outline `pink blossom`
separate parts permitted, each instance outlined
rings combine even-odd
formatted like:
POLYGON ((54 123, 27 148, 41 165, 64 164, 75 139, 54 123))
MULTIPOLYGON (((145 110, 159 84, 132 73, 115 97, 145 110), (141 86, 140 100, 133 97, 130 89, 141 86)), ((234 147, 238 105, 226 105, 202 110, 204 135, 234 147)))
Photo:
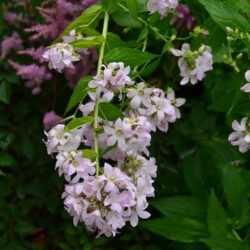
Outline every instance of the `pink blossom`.
POLYGON ((186 25, 187 29, 191 30, 195 27, 196 21, 195 17, 192 15, 188 6, 189 5, 183 4, 179 4, 177 7, 174 15, 170 22, 170 25, 172 25, 176 23, 177 29, 181 28, 184 25, 186 25))
POLYGON ((241 91, 248 93, 250 93, 250 70, 247 70, 245 73, 245 78, 247 82, 244 86, 241 87, 241 91))
POLYGON ((213 68, 213 62, 212 58, 211 49, 209 46, 203 45, 199 48, 199 50, 194 52, 190 50, 190 45, 186 43, 184 43, 181 50, 173 49, 170 50, 172 54, 178 57, 180 57, 178 61, 178 65, 181 71, 181 74, 180 74, 183 78, 180 84, 183 85, 187 84, 189 82, 194 85, 195 84, 199 81, 202 81, 206 76, 206 72, 212 70, 213 68))
POLYGON ((48 154, 51 154, 57 152, 66 152, 77 149, 79 146, 81 141, 81 137, 82 131, 79 129, 73 130, 69 132, 64 132, 65 125, 61 124, 59 124, 54 127, 48 132, 44 132, 47 137, 47 141, 45 143, 47 147, 48 154))
POLYGON ((148 11, 152 14, 152 13, 159 12, 159 13, 162 17, 166 16, 169 10, 171 9, 175 9, 178 5, 178 0, 148 0, 147 7, 148 11))
POLYGON ((52 74, 49 72, 45 66, 39 66, 35 64, 26 65, 22 65, 9 60, 9 62, 13 68, 17 71, 17 75, 19 75, 22 79, 26 81, 25 84, 25 86, 32 89, 32 94, 36 95, 36 94, 40 93, 41 89, 41 86, 43 82, 48 81, 52 78, 52 74))
POLYGON ((228 139, 231 143, 232 145, 239 146, 239 150, 242 154, 243 153, 247 152, 250 148, 250 132, 249 128, 248 119, 247 117, 243 117, 240 123, 235 120, 232 124, 232 128, 236 131, 230 134, 228 139))
POLYGON ((57 158, 56 167, 57 169, 58 167, 59 176, 64 175, 66 180, 69 181, 78 182, 80 178, 85 179, 89 177, 90 176, 95 174, 95 163, 93 163, 88 159, 84 158, 84 153, 80 151, 80 152, 71 151, 69 152, 63 152, 57 155, 56 160, 57 158), (73 175, 75 175, 73 179, 72 181, 72 178, 73 175))
POLYGON ((50 129, 63 119, 63 118, 55 113, 56 112, 52 110, 52 111, 45 113, 43 119, 43 124, 44 128, 46 131, 50 129))
POLYGON ((1 58, 5 58, 8 53, 12 50, 16 51, 22 49, 23 49, 23 42, 18 33, 16 32, 15 32, 9 37, 4 37, 4 38, 1 45, 1 58))

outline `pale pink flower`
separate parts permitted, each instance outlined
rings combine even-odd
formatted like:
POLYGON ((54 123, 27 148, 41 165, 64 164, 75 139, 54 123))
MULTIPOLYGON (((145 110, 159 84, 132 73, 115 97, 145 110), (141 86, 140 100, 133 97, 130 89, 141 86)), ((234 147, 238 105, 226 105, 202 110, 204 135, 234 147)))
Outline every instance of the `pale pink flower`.
POLYGON ((58 169, 59 175, 64 175, 66 180, 71 181, 73 175, 77 175, 73 178, 74 182, 78 182, 80 178, 85 179, 89 177, 90 176, 95 174, 95 163, 93 163, 88 159, 84 158, 84 153, 80 151, 80 152, 71 151, 69 152, 63 152, 57 155, 56 159, 57 159, 56 165, 56 169, 58 169))
POLYGON ((213 62, 212 58, 211 49, 209 46, 203 45, 199 48, 199 50, 194 52, 190 50, 190 45, 186 43, 184 43, 181 50, 174 49, 170 49, 171 53, 176 56, 180 57, 178 61, 178 65, 181 71, 180 75, 184 78, 180 82, 181 85, 185 85, 189 82, 194 85, 195 84, 199 81, 202 81, 206 76, 206 72, 212 70, 213 68, 213 62))
POLYGON ((232 145, 237 146, 239 146, 239 150, 242 154, 243 153, 247 152, 250 148, 250 131, 249 126, 247 122, 248 118, 247 117, 243 117, 240 123, 235 120, 232 124, 232 128, 236 131, 234 132, 233 132, 229 135, 228 139, 232 145))
POLYGON ((132 134, 131 125, 127 123, 119 118, 115 122, 112 127, 112 123, 111 122, 111 126, 104 126, 104 130, 105 132, 108 136, 107 144, 108 146, 112 146, 116 144, 117 142, 117 145, 120 149, 125 151, 126 149, 127 139, 131 138, 132 136, 132 134))
POLYGON ((79 61, 80 59, 79 55, 74 52, 74 50, 73 46, 70 45, 65 43, 58 43, 46 51, 43 56, 45 60, 49 62, 49 68, 57 70, 58 72, 62 72, 62 70, 68 67, 69 68, 74 68, 73 62, 79 61))
POLYGON ((142 82, 138 84, 137 83, 136 88, 129 88, 128 90, 127 97, 131 99, 130 106, 134 109, 138 109, 141 104, 145 105, 143 106, 148 106, 150 102, 150 97, 153 91, 153 89, 151 88, 145 88, 145 84, 142 82))
POLYGON ((64 132, 65 125, 61 124, 58 124, 49 131, 44 133, 47 137, 47 141, 45 141, 45 143, 47 147, 48 154, 56 153, 61 152, 66 152, 77 149, 79 147, 81 140, 81 135, 82 133, 80 129, 76 129, 69 132, 64 132))
POLYGON ((171 9, 175 9, 178 5, 178 0, 148 0, 147 7, 148 10, 151 14, 157 12, 162 16, 166 16, 169 10, 171 9))
POLYGON ((44 128, 46 131, 50 129, 57 124, 62 120, 63 120, 63 118, 55 113, 56 112, 52 110, 52 111, 45 113, 43 119, 43 124, 44 128))
POLYGON ((250 70, 247 70, 245 74, 245 78, 247 82, 244 86, 241 87, 241 91, 248 93, 250 93, 250 70))

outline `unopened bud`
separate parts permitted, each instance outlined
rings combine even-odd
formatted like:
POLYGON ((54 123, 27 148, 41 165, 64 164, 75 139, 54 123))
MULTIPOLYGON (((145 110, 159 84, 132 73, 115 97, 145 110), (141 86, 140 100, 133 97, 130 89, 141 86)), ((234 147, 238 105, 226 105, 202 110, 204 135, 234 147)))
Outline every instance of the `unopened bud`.
POLYGON ((239 53, 236 57, 237 60, 240 60, 242 58, 243 54, 244 53, 239 53))
POLYGON ((234 30, 230 27, 228 26, 227 25, 226 30, 228 33, 232 33, 233 31, 234 30))
POLYGON ((170 39, 172 41, 174 41, 176 39, 176 35, 172 35, 170 39))

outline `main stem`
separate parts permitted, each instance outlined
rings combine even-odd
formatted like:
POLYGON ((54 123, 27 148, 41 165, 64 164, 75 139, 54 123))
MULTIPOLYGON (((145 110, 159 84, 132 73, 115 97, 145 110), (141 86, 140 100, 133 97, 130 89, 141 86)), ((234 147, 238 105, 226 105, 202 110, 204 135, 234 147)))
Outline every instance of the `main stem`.
MULTIPOLYGON (((97 133, 98 123, 98 117, 99 103, 99 99, 96 99, 94 114, 94 143, 95 151, 97 155, 96 160, 96 177, 100 176, 99 175, 100 166, 99 159, 99 150, 97 133)), ((97 76, 100 76, 101 72, 101 69, 103 62, 104 53, 107 35, 109 18, 109 14, 106 12, 105 12, 103 28, 102 34, 104 38, 104 40, 102 44, 101 45, 99 56, 97 72, 97 76)))

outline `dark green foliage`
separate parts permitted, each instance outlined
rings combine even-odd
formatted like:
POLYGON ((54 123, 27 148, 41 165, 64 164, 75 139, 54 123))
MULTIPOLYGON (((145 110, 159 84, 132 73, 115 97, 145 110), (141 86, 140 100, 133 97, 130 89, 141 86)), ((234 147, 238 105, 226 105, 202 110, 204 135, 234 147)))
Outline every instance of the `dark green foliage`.
MULTIPOLYGON (((135 68, 134 77, 138 72, 150 84, 165 89, 171 85, 176 91, 177 95, 186 98, 187 102, 182 109, 182 117, 176 124, 171 124, 167 135, 159 132, 152 135, 153 140, 150 152, 157 160, 158 174, 155 184, 157 197, 150 199, 151 218, 140 222, 137 228, 127 227, 115 238, 95 238, 94 234, 86 231, 84 225, 80 224, 75 228, 72 223, 72 218, 65 212, 61 198, 63 190, 63 179, 58 177, 54 169, 54 162, 47 154, 43 141, 42 116, 56 100, 48 100, 43 92, 40 96, 32 96, 5 61, 0 62, 1 73, 0 81, 0 249, 7 250, 72 250, 92 249, 99 250, 222 250, 249 250, 250 242, 250 186, 249 153, 242 154, 228 142, 228 136, 231 131, 231 121, 250 114, 248 94, 242 93, 239 89, 245 83, 244 72, 250 67, 247 55, 250 46, 239 41, 230 45, 226 38, 225 26, 238 27, 243 31, 249 31, 249 19, 250 4, 248 0, 196 0, 182 1, 189 4, 199 24, 209 30, 210 37, 196 37, 189 41, 192 47, 198 48, 202 42, 212 47, 215 65, 213 71, 209 72, 205 81, 194 86, 179 87, 179 71, 174 57, 167 53, 170 47, 180 48, 182 41, 177 40, 165 42, 151 29, 138 20, 138 16, 145 20, 165 37, 188 35, 185 29, 175 30, 168 25, 171 15, 162 21, 157 14, 149 16, 142 11, 145 1, 130 0, 112 1, 103 0, 86 11, 64 31, 67 33, 81 24, 82 33, 92 36, 92 40, 85 39, 79 42, 79 47, 84 48, 100 44, 104 38, 94 29, 100 30, 98 23, 103 14, 103 9, 110 12, 112 17, 105 50, 105 62, 120 61, 135 68), (245 53, 237 63, 241 71, 237 74, 229 64, 223 64, 225 60, 224 55, 231 56, 234 60, 239 53, 245 53), (141 43, 148 39, 146 52, 142 52, 141 43), (126 8, 120 8, 119 3, 126 8)), ((88 76, 80 80, 71 96, 68 89, 61 91, 54 108, 62 115, 68 101, 67 114, 87 97, 88 83, 92 78, 88 76)), ((124 116, 116 104, 106 103, 99 103, 99 117, 108 120, 115 120, 124 116)), ((92 117, 70 119, 66 129, 76 128, 85 123, 92 122, 92 117)), ((2 24, 3 9, 0 9, 0 34, 10 32, 2 24)), ((95 159, 96 153, 91 150, 82 150, 86 158, 95 159)), ((52 82, 45 87, 48 92, 52 91, 52 82)), ((34 8, 39 4, 40 0, 32 0, 34 8)), ((66 86, 66 82, 60 82, 62 89, 66 86)), ((108 148, 104 154, 113 148, 108 148)))

